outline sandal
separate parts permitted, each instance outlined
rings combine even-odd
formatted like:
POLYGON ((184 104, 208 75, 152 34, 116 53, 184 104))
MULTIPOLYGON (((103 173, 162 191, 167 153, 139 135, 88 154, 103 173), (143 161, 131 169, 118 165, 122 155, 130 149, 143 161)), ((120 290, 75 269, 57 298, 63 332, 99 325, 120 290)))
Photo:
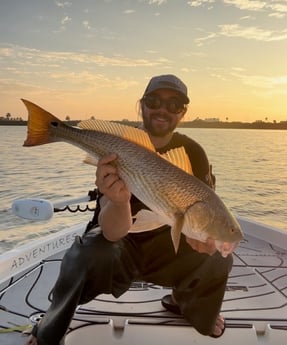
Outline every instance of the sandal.
POLYGON ((179 315, 181 315, 181 312, 179 306, 173 301, 172 296, 172 295, 168 294, 170 295, 166 295, 161 299, 161 303, 164 308, 173 313, 179 315))

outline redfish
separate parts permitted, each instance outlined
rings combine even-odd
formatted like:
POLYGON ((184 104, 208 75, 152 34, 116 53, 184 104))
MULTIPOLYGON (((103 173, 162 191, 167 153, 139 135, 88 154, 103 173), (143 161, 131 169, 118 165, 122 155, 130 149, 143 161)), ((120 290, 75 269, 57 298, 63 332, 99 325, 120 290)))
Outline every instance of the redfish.
POLYGON ((141 211, 136 215, 137 221, 130 231, 139 231, 150 230, 162 224, 168 224, 171 228, 171 237, 176 253, 178 249, 181 233, 188 237, 204 242, 209 238, 214 239, 218 251, 225 257, 232 252, 243 237, 242 231, 239 224, 220 198, 212 189, 192 174, 192 168, 188 157, 183 147, 172 150, 163 155, 158 154, 153 146, 147 133, 143 130, 111 122, 100 120, 91 120, 83 121, 76 127, 68 126, 56 117, 38 106, 26 100, 22 100, 28 109, 28 124, 27 137, 23 146, 33 146, 62 141, 76 146, 87 152, 86 162, 96 165, 100 158, 110 153, 115 153, 117 157, 116 164, 120 177, 126 184, 129 190, 151 210, 149 211, 141 211))

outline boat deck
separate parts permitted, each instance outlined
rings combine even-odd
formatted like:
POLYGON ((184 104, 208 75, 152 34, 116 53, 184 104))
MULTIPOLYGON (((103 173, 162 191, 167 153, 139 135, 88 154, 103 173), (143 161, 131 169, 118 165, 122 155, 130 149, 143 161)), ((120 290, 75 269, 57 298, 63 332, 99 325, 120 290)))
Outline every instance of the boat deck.
MULTIPOLYGON (((287 333, 287 251, 247 235, 234 254, 234 264, 227 286, 221 313, 226 319, 226 330, 223 336, 218 339, 201 336, 180 317, 164 310, 160 303, 162 296, 171 292, 168 287, 157 286, 143 282, 135 282, 127 293, 117 299, 107 295, 102 295, 85 305, 79 306, 66 336, 65 344, 70 345, 114 344, 123 345, 135 344, 140 345, 152 344, 156 345, 180 343, 181 345, 202 344, 255 344, 263 344, 286 345, 287 333)), ((60 266, 61 254, 57 254, 43 261, 38 265, 15 277, 10 281, 1 285, 1 294, 0 331, 6 331, 10 328, 10 333, 0 333, 0 344, 5 345, 23 345, 27 338, 21 334, 21 326, 25 326, 38 319, 45 311, 49 304, 49 293, 54 283, 60 266)))

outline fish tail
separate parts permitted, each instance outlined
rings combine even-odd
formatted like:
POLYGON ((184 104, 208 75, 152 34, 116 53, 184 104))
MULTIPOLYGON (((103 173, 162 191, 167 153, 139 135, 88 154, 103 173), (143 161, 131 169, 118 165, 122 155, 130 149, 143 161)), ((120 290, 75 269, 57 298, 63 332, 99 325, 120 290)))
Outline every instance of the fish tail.
POLYGON ((27 137, 23 145, 24 146, 32 146, 41 145, 53 142, 57 140, 51 136, 51 123, 55 124, 61 124, 62 122, 61 120, 35 104, 27 100, 23 99, 22 100, 26 107, 28 111, 27 137))

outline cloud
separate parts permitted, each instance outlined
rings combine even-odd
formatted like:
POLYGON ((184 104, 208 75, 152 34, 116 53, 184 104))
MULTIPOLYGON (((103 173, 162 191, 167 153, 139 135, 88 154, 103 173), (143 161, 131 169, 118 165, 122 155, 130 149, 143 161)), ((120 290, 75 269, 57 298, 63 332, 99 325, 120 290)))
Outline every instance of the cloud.
POLYGON ((14 49, 11 47, 3 47, 1 48, 0 46, 0 59, 6 58, 7 57, 11 57, 13 54, 14 49))
POLYGON ((83 22, 82 20, 82 25, 86 31, 88 31, 89 32, 85 34, 89 37, 94 37, 98 36, 99 37, 103 40, 121 40, 123 39, 120 32, 110 30, 108 27, 98 27, 92 23, 88 20, 84 20, 83 22))
POLYGON ((0 46, 0 72, 1 76, 0 87, 2 97, 12 95, 13 92, 18 94, 32 95, 46 96, 54 94, 70 97, 92 95, 98 89, 104 89, 123 90, 138 86, 138 81, 131 78, 125 78, 115 74, 117 70, 110 70, 114 67, 128 68, 126 67, 146 67, 163 66, 164 69, 172 63, 162 58, 147 60, 149 59, 134 59, 124 56, 106 56, 98 54, 45 51, 18 46, 0 46), (105 73, 108 69, 109 73, 105 73))
POLYGON ((267 30, 262 29, 257 27, 244 27, 237 24, 229 24, 225 25, 219 25, 220 30, 219 34, 223 36, 232 37, 238 37, 248 39, 253 39, 253 40, 269 42, 274 41, 279 41, 286 40, 287 38, 287 29, 281 31, 267 30))
POLYGON ((75 65, 81 64, 82 68, 85 69, 87 65, 91 67, 96 66, 104 67, 102 66, 133 67, 145 67, 158 66, 171 63, 169 60, 161 58, 149 60, 147 59, 134 59, 123 56, 106 56, 99 54, 92 54, 81 52, 69 52, 45 51, 18 46, 11 46, 0 47, 0 59, 2 62, 2 67, 7 62, 7 66, 23 66, 28 65, 31 67, 36 67, 43 66, 55 68, 60 66, 66 68, 72 67, 75 65))
POLYGON ((260 1, 252 0, 254 1, 246 0, 223 0, 224 3, 228 5, 233 5, 238 8, 242 10, 246 10, 255 11, 262 10, 267 7, 266 6, 267 2, 265 1, 260 1))
POLYGON ((229 70, 217 68, 209 68, 209 76, 215 78, 224 82, 231 82, 238 87, 239 84, 242 84, 244 89, 246 93, 250 93, 260 95, 263 97, 266 97, 278 95, 287 95, 287 74, 277 75, 264 75, 248 74, 244 68, 240 67, 233 67, 229 70))
POLYGON ((230 75, 239 80, 242 84, 246 85, 251 88, 255 92, 260 90, 266 92, 266 94, 287 94, 287 75, 270 76, 256 75, 247 75, 242 73, 245 71, 236 70, 234 68, 230 75))
POLYGON ((207 35, 207 36, 195 39, 195 41, 198 46, 202 46, 205 41, 208 41, 218 36, 216 33, 210 33, 208 34, 207 35))
POLYGON ((229 80, 224 76, 221 74, 215 73, 211 73, 210 76, 217 79, 224 81, 225 81, 229 80))
POLYGON ((216 1, 214 0, 195 0, 193 1, 188 1, 187 4, 192 7, 196 7, 205 6, 207 3, 208 5, 213 3, 216 1))
POLYGON ((276 0, 270 1, 264 1, 256 0, 252 1, 248 0, 223 0, 224 3, 228 5, 232 5, 241 10, 258 11, 270 12, 269 15, 274 17, 281 18, 285 17, 287 14, 287 4, 285 0, 277 1, 276 0))
POLYGON ((271 2, 271 3, 268 7, 273 10, 278 12, 287 13, 287 5, 286 0, 283 4, 279 3, 271 2))
MULTIPOLYGON (((233 6, 238 9, 243 11, 264 12, 269 13, 268 16, 280 18, 286 17, 287 13, 287 4, 285 0, 273 0, 269 1, 267 0, 263 1, 259 0, 222 0, 223 4, 229 6, 233 6)), ((187 4, 192 7, 205 7, 209 4, 208 8, 211 9, 214 2, 215 4, 215 0, 195 0, 193 1, 188 1, 187 4)))
POLYGON ((122 12, 125 14, 130 14, 135 13, 135 10, 131 9, 129 9, 122 12))
POLYGON ((248 16, 244 16, 240 18, 238 19, 240 20, 253 20, 257 19, 253 16, 247 15, 248 16))
POLYGON ((90 30, 92 30, 92 28, 89 22, 89 21, 86 20, 82 22, 83 25, 85 29, 90 30))
POLYGON ((195 57, 204 58, 208 56, 209 55, 205 52, 199 51, 188 51, 190 52, 186 52, 182 55, 185 57, 189 57, 188 58, 193 56, 195 57))
POLYGON ((62 18, 61 23, 63 26, 72 21, 72 18, 68 16, 66 16, 62 18))
POLYGON ((242 26, 238 24, 226 24, 224 25, 219 25, 219 31, 216 33, 210 33, 206 34, 206 36, 195 39, 195 41, 198 46, 202 46, 206 42, 220 36, 240 38, 259 41, 268 42, 282 41, 287 40, 287 29, 282 30, 278 31, 264 29, 253 26, 242 26))
POLYGON ((159 52, 155 50, 146 50, 146 53, 149 54, 156 54, 159 52))
POLYGON ((59 1, 55 1, 56 6, 62 8, 67 7, 71 7, 72 5, 72 3, 68 1, 61 2, 59 1))
POLYGON ((128 88, 137 84, 135 81, 130 81, 123 79, 119 77, 114 77, 110 78, 100 73, 95 73, 85 70, 77 73, 72 71, 66 72, 55 72, 50 74, 50 77, 56 81, 63 81, 64 84, 68 80, 71 87, 74 85, 78 87, 83 88, 83 81, 85 81, 85 93, 87 89, 91 90, 102 88, 107 88, 111 87, 115 88, 119 90, 123 90, 128 88))
POLYGON ((159 5, 159 6, 164 4, 167 3, 167 0, 148 0, 148 4, 154 5, 153 4, 159 5))

